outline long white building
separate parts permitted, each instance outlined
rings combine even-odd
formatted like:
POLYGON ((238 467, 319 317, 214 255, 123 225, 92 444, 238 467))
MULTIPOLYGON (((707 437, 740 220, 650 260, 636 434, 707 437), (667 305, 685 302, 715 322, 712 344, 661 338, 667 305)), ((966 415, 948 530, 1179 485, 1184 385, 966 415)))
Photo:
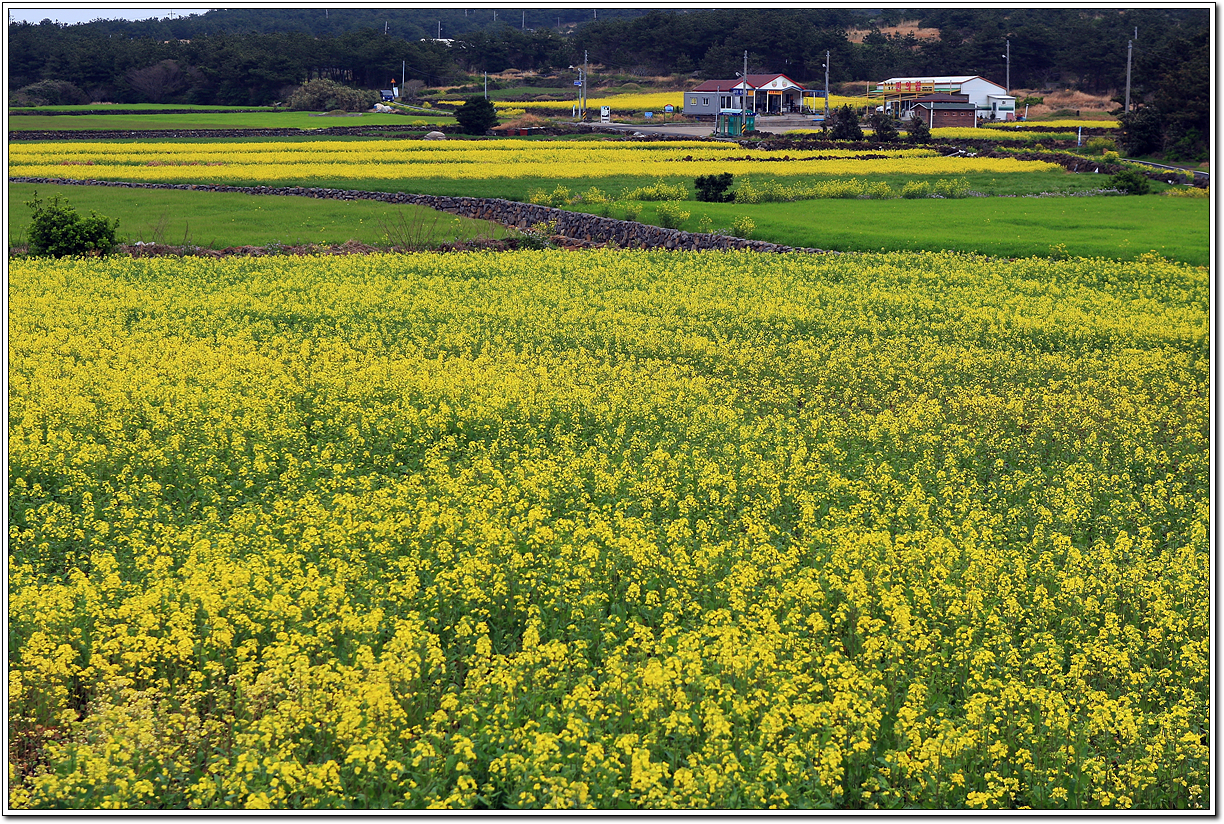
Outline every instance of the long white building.
POLYGON ((919 96, 939 93, 965 95, 976 108, 976 117, 988 120, 1015 120, 1016 98, 1008 94, 1007 89, 980 76, 928 76, 924 77, 894 77, 877 83, 871 92, 871 98, 881 100, 886 106, 892 101, 898 101, 888 109, 904 113, 908 108, 907 101, 919 96))

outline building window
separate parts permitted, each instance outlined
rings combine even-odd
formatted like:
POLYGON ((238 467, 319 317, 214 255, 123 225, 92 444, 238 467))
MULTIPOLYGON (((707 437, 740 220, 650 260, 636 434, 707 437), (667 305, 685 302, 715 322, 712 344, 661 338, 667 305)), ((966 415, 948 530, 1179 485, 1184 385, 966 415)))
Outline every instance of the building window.
POLYGON ((695 97, 690 97, 690 105, 696 105, 697 103, 697 98, 695 97))
POLYGON ((733 109, 733 97, 728 95, 726 96, 720 96, 720 108, 725 109, 733 109))

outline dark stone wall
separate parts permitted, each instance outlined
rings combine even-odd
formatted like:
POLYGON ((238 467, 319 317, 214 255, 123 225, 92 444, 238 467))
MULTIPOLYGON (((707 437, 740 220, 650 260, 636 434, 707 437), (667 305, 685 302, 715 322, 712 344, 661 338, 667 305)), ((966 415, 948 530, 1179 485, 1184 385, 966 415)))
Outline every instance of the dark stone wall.
POLYGON ((472 219, 487 220, 525 230, 537 224, 555 222, 555 234, 586 244, 613 244, 626 248, 646 248, 676 250, 715 250, 744 249, 761 252, 796 252, 819 253, 825 250, 803 247, 795 247, 722 235, 685 232, 635 222, 602 217, 545 206, 493 198, 461 197, 303 187, 243 187, 222 185, 145 183, 22 177, 9 177, 11 182, 230 192, 258 195, 294 196, 346 200, 371 200, 394 204, 416 204, 472 219))

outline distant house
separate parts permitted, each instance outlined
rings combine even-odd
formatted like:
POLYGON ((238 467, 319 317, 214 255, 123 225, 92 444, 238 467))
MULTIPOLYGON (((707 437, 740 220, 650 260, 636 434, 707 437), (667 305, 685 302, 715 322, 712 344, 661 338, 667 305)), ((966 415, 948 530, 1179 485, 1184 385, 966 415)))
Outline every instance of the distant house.
POLYGON ((802 96, 805 89, 784 74, 751 74, 744 78, 706 81, 686 92, 683 111, 684 115, 713 118, 720 114, 738 112, 742 109, 759 114, 800 111, 802 106, 802 96))
POLYGON ((916 116, 931 128, 965 126, 974 128, 977 124, 976 105, 967 101, 951 101, 920 99, 914 101, 908 112, 908 116, 916 116))
POLYGON ((1015 97, 1008 94, 1005 88, 980 76, 929 76, 925 77, 894 77, 877 83, 871 91, 871 97, 882 101, 886 111, 904 114, 915 105, 918 98, 934 95, 959 95, 973 104, 976 117, 991 120, 1015 120, 1015 97))

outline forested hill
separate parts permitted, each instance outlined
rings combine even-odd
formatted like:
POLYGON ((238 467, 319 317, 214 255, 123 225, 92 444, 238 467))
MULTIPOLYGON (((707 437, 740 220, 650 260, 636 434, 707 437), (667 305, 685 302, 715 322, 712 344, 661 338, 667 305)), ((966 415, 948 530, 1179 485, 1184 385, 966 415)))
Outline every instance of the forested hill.
POLYGON ((529 10, 493 9, 342 9, 225 9, 179 18, 138 22, 101 20, 79 25, 11 23, 8 27, 9 90, 16 92, 37 83, 70 84, 87 100, 252 105, 282 100, 287 89, 311 77, 328 77, 366 88, 380 88, 403 73, 430 86, 463 82, 468 74, 512 68, 563 72, 586 53, 608 73, 728 77, 741 67, 747 50, 750 72, 782 71, 801 83, 822 83, 827 50, 832 84, 882 79, 894 75, 979 74, 1002 83, 1009 67, 1003 56, 1009 41, 1011 88, 1072 87, 1095 93, 1123 89, 1128 40, 1133 40, 1132 100, 1145 101, 1161 95, 1172 105, 1200 110, 1205 122, 1209 92, 1210 21, 1207 8, 890 9, 870 11, 839 8, 677 10, 607 9, 529 10), (916 21, 935 35, 923 39, 891 28, 900 21, 916 21), (440 34, 452 44, 432 42, 440 34))
POLYGON ((569 30, 594 20, 623 19, 644 15, 649 9, 610 8, 606 9, 406 8, 359 8, 340 6, 328 8, 239 8, 217 9, 185 16, 137 21, 106 19, 104 9, 99 9, 99 20, 76 27, 110 35, 163 40, 188 39, 219 34, 274 33, 302 32, 317 36, 338 36, 366 28, 407 40, 426 38, 458 38, 481 30, 504 28, 569 30))

